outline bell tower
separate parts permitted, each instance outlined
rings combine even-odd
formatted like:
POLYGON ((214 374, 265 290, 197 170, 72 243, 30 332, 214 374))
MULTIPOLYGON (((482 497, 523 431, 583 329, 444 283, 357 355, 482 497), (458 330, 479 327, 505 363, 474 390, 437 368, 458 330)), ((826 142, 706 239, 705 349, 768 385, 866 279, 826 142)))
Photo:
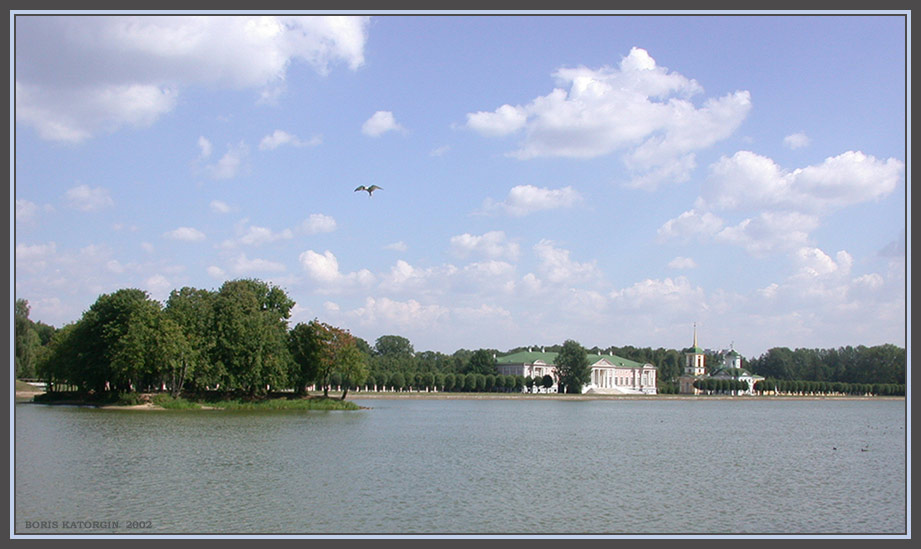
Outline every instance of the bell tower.
POLYGON ((693 345, 690 351, 686 355, 686 361, 684 374, 687 376, 703 376, 706 372, 704 351, 698 345, 697 331, 695 322, 694 327, 693 345))

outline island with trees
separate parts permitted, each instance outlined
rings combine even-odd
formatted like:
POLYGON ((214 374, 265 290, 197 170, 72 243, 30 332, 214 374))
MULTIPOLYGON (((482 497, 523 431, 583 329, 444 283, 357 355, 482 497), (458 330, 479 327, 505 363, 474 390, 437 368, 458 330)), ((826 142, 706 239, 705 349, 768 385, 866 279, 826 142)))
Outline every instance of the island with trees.
MULTIPOLYGON (((356 409, 346 395, 357 393, 470 393, 545 394, 552 385, 567 393, 578 392, 588 375, 587 354, 614 354, 636 362, 653 364, 657 370, 658 394, 675 394, 685 349, 621 347, 585 348, 573 339, 545 349, 558 354, 556 378, 500 375, 495 358, 528 349, 520 346, 503 353, 496 349, 458 350, 450 355, 434 351, 416 351, 408 339, 398 335, 381 335, 372 345, 344 329, 316 320, 288 325, 294 302, 281 288, 255 278, 227 281, 215 291, 187 287, 172 291, 163 304, 138 289, 123 289, 100 296, 78 320, 59 328, 30 320, 28 301, 17 298, 14 308, 15 378, 40 382, 47 389, 35 401, 136 404, 149 400, 162 407, 356 409)), ((903 348, 888 344, 827 349, 772 348, 759 357, 743 360, 743 368, 766 378, 754 388, 759 395, 904 396, 907 354, 903 348)), ((702 395, 733 394, 732 380, 708 380, 702 395)), ((723 359, 717 354, 708 354, 705 360, 717 363, 723 359)))

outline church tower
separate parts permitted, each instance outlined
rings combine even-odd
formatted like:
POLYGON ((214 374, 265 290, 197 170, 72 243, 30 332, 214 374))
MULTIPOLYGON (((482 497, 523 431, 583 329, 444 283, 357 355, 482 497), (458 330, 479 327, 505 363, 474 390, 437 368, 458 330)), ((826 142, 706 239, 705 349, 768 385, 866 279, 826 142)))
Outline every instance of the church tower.
POLYGON ((691 352, 686 353, 685 376, 702 376, 706 374, 704 351, 698 345, 696 323, 694 325, 694 333, 693 346, 690 351, 691 352))

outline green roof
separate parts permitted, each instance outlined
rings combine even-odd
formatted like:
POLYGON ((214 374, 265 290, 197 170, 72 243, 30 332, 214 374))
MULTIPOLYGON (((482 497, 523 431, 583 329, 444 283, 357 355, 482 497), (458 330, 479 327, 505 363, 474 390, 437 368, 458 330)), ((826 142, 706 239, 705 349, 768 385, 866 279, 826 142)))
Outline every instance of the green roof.
MULTIPOLYGON (((524 351, 508 355, 497 357, 496 364, 532 364, 538 361, 542 361, 546 364, 555 364, 555 360, 559 353, 551 352, 535 352, 524 351)), ((590 365, 593 365, 603 359, 617 366, 635 368, 643 367, 643 364, 614 355, 587 354, 587 358, 590 365)))

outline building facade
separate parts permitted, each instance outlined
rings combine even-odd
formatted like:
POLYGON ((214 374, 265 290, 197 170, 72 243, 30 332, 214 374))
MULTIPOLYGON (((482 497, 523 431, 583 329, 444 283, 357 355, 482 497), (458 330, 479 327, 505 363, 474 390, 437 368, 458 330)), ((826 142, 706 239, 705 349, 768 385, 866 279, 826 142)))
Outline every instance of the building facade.
MULTIPOLYGON (((582 387, 582 393, 610 394, 657 394, 657 369, 650 363, 643 364, 625 359, 612 354, 604 355, 587 354, 591 370, 590 381, 582 387)), ((530 377, 550 375, 554 384, 548 389, 538 388, 535 392, 557 392, 557 379, 555 363, 558 353, 548 352, 537 352, 528 350, 496 358, 499 375, 519 375, 530 377)))
POLYGON ((765 379, 761 376, 753 374, 742 368, 742 356, 731 347, 729 351, 722 353, 722 363, 715 365, 711 368, 705 364, 705 351, 698 346, 696 328, 695 324, 693 346, 686 354, 684 373, 679 379, 679 394, 700 394, 704 391, 694 386, 695 381, 707 379, 722 379, 743 381, 748 387, 745 389, 732 392, 736 395, 754 395, 754 384, 765 379))

